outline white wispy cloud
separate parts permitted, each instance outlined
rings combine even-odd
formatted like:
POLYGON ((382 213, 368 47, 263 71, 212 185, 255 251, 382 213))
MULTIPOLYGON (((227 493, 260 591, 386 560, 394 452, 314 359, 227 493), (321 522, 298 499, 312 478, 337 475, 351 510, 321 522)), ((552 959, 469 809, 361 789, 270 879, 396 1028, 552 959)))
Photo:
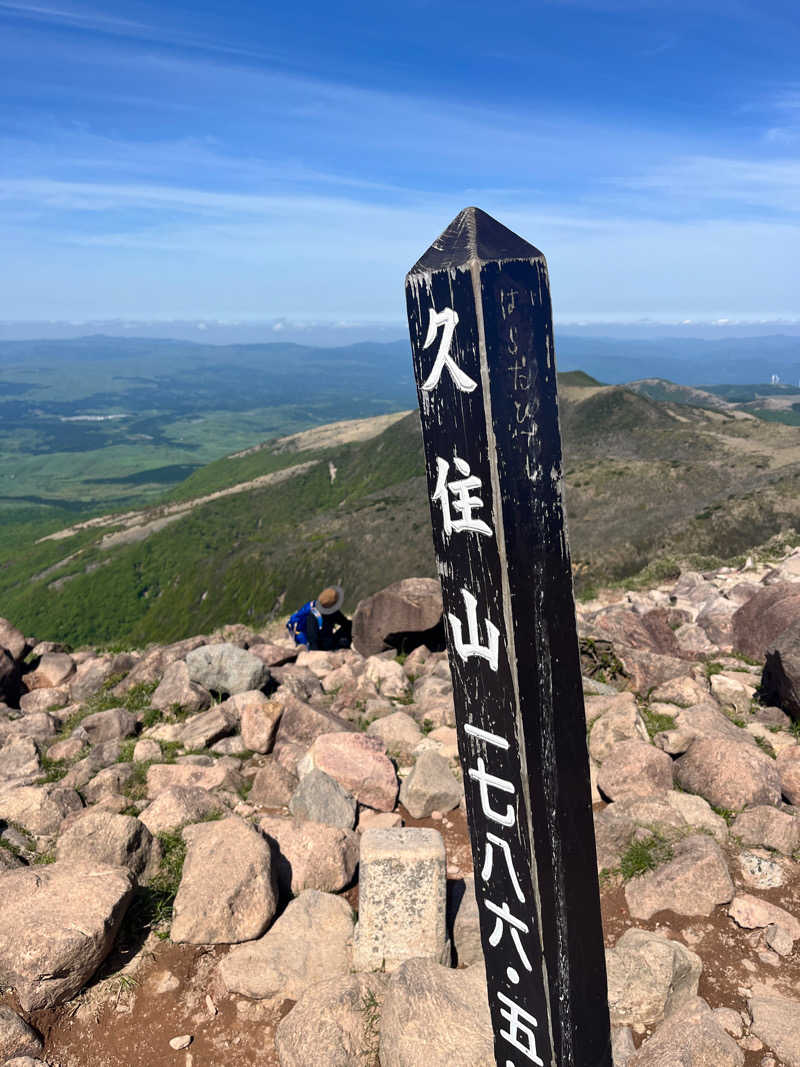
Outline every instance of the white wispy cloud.
POLYGON ((794 215, 800 212, 800 159, 740 159, 710 156, 699 156, 675 160, 649 173, 623 179, 622 184, 633 189, 659 191, 672 199, 694 204, 696 211, 709 202, 727 201, 794 215))
POLYGON ((140 36, 144 32, 150 32, 151 28, 145 24, 131 20, 108 15, 102 12, 63 8, 58 8, 9 0, 0 0, 0 14, 10 14, 18 17, 94 30, 109 31, 140 36))

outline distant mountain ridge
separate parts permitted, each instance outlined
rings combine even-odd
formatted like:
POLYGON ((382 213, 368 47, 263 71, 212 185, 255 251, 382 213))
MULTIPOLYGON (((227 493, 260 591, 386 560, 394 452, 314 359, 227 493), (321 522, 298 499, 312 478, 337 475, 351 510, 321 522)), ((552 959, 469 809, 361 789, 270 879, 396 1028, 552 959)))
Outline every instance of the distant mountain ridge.
MULTIPOLYGON (((241 619, 258 626, 307 599, 320 585, 339 580, 345 587, 349 606, 400 576, 435 576, 419 422, 415 413, 349 428, 328 427, 240 451, 199 469, 149 509, 87 522, 18 526, 13 550, 0 554, 0 601, 6 614, 43 639, 112 644, 173 640, 241 619)), ((800 428, 764 422, 744 412, 655 401, 628 388, 602 385, 585 374, 559 375, 567 505, 573 562, 579 591, 609 581, 653 578, 676 573, 678 558, 702 567, 745 555, 775 537, 794 538, 800 526, 800 428)))

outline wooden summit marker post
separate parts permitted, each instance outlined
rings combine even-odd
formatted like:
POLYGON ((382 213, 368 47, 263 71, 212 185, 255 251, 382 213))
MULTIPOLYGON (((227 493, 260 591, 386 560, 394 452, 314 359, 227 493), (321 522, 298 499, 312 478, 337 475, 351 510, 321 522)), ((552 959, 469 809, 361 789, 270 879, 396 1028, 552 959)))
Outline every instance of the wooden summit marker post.
POLYGON ((538 250, 477 208, 464 209, 410 271, 406 281, 408 316, 422 422, 436 556, 441 579, 483 945, 498 1067, 611 1067, 610 1030, 580 666, 569 555, 561 495, 562 467, 548 275, 544 257, 538 250))

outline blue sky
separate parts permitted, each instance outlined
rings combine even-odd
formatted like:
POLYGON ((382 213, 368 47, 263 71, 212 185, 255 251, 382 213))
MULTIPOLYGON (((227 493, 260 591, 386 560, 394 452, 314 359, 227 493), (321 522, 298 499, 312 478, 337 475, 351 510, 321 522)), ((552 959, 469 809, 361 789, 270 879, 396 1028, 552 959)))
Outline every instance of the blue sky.
POLYGON ((0 0, 0 320, 193 319, 395 323, 403 320, 403 274, 458 210, 475 202, 540 247, 548 258, 556 315, 563 322, 800 319, 800 20, 794 0, 556 0, 307 2, 69 3, 65 0, 0 0))

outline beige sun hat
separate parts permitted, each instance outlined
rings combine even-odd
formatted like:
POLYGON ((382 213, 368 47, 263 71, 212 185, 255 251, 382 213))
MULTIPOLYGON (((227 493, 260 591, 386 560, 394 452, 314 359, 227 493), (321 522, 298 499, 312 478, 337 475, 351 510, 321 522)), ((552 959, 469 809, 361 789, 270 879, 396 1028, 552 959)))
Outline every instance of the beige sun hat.
POLYGON ((317 598, 317 605, 322 615, 332 614, 340 610, 343 602, 343 589, 339 586, 330 586, 322 590, 317 598))

